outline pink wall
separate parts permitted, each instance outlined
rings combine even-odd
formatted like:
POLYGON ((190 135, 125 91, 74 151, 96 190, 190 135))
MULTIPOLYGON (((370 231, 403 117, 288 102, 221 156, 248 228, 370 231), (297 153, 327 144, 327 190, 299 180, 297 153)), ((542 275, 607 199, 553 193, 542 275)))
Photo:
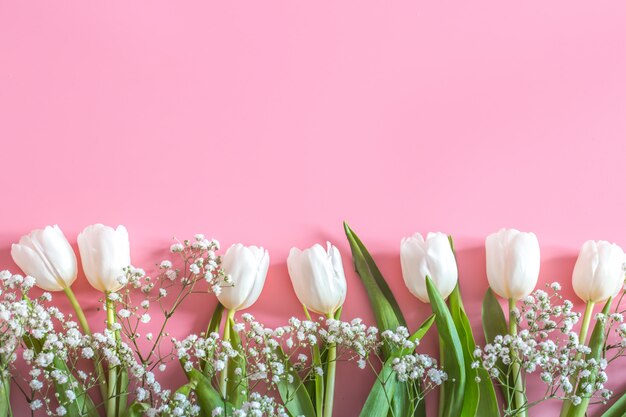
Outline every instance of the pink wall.
MULTIPOLYGON (((401 281, 398 250, 400 238, 415 231, 441 230, 456 236, 464 298, 477 330, 480 300, 485 289, 483 236, 504 226, 537 232, 543 249, 541 282, 561 280, 570 294, 569 278, 578 248, 585 239, 607 239, 626 246, 624 211, 624 153, 626 149, 626 7, 621 0, 597 3, 564 1, 477 2, 279 1, 245 2, 168 1, 96 2, 92 1, 36 2, 0 0, 0 133, 1 147, 0 266, 15 268, 9 257, 9 245, 30 229, 58 222, 72 241, 87 223, 126 224, 131 235, 134 264, 148 268, 162 257, 173 236, 184 238, 201 231, 228 244, 239 241, 264 245, 271 251, 272 263, 266 289, 251 312, 275 325, 300 311, 288 281, 285 259, 290 247, 331 239, 344 253, 349 289, 344 316, 372 319, 362 287, 350 267, 341 221, 346 218, 370 247, 412 323, 427 315, 428 307, 411 297, 401 281)), ((340 377, 338 415, 352 416, 369 387, 350 382, 356 371, 345 371, 340 377)), ((96 311, 98 294, 81 281, 76 285, 96 324, 103 320, 96 311)), ((179 322, 183 330, 200 330, 207 315, 190 306, 185 313, 193 320, 179 322)), ((611 386, 626 389, 626 377, 614 377, 611 386)))

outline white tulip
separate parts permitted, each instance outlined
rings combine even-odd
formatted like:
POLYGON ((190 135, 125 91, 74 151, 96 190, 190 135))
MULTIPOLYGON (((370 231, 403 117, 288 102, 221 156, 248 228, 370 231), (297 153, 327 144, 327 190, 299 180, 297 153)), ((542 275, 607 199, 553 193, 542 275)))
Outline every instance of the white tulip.
POLYGON ((230 247, 226 252, 222 260, 222 268, 232 278, 233 286, 229 287, 223 287, 217 297, 221 304, 229 310, 239 311, 247 308, 256 302, 262 291, 267 274, 270 260, 268 251, 261 247, 253 246, 245 246, 239 243, 230 247))
POLYGON ((489 235, 486 239, 486 261, 487 275, 490 287, 497 294, 505 299, 519 300, 530 294, 534 289, 538 280, 540 265, 540 252, 538 240, 534 233, 526 233, 513 229, 502 229, 496 233, 489 235))
POLYGON ((30 234, 22 236, 19 242, 11 246, 11 255, 14 261, 22 270, 26 274, 34 278, 37 286, 47 291, 61 291, 71 286, 77 276, 77 262, 75 253, 59 227, 55 226, 47 226, 43 229, 33 230, 30 234))
POLYGON ((344 304, 347 288, 341 256, 337 248, 328 242, 326 251, 321 245, 317 244, 303 251, 297 248, 292 248, 287 259, 289 274, 296 294, 301 303, 311 310, 320 314, 331 315, 344 304))
POLYGON ((130 249, 128 233, 124 225, 119 225, 117 229, 99 224, 95 224, 86 227, 77 238, 83 269, 90 284, 99 291, 106 292, 115 292, 124 286, 119 279, 125 275, 124 268, 130 267, 130 249))
POLYGON ((624 272, 623 268, 624 260, 624 252, 620 246, 604 241, 596 241, 590 240, 585 242, 582 246, 573 271, 572 282, 575 293, 584 301, 596 303, 607 300, 610 297, 615 295, 624 285, 624 272))
POLYGON ((454 289, 458 280, 458 270, 454 254, 447 235, 443 233, 428 233, 426 241, 419 232, 410 237, 402 239, 400 247, 401 264, 404 281, 410 292, 421 301, 428 303, 429 299, 425 281, 426 275, 430 277, 444 299, 448 297, 454 289))

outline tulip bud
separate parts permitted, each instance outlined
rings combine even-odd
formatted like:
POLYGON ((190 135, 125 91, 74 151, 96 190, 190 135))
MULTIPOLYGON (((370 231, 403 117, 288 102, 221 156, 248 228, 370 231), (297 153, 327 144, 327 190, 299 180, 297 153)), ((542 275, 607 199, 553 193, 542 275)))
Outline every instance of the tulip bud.
POLYGON ((526 233, 513 229, 502 229, 496 233, 490 235, 485 239, 487 276, 491 289, 500 296, 507 299, 519 300, 530 294, 537 284, 540 266, 540 252, 538 240, 534 233, 526 233))
POLYGON ((400 249, 401 264, 404 281, 407 287, 412 294, 423 302, 428 303, 429 299, 426 287, 426 276, 430 277, 444 299, 448 297, 454 289, 458 280, 458 270, 454 254, 447 235, 439 233, 428 233, 426 241, 419 232, 410 237, 402 239, 400 249))
POLYGON ((337 248, 328 242, 326 251, 321 245, 317 244, 312 247, 302 251, 297 248, 292 248, 287 259, 289 274, 296 294, 301 303, 309 309, 320 314, 331 315, 345 302, 347 288, 341 256, 337 248))
POLYGON ((119 225, 117 229, 99 224, 87 226, 79 235, 77 239, 83 268, 88 281, 96 289, 103 292, 115 292, 124 286, 119 279, 125 275, 124 268, 130 267, 130 251, 128 233, 124 225, 119 225))
POLYGON ((253 246, 245 246, 239 243, 230 247, 226 252, 222 259, 222 268, 231 278, 233 282, 233 286, 229 287, 223 287, 217 297, 221 304, 225 306, 227 310, 242 310, 247 308, 254 304, 260 295, 267 275, 270 260, 268 251, 261 247, 253 246))
POLYGON ((624 283, 624 252, 618 245, 610 243, 606 241, 594 241, 590 240, 585 242, 582 246, 573 271, 572 282, 575 293, 584 301, 596 303, 607 300, 610 297, 615 295, 622 287, 624 283))
POLYGON ((30 234, 22 236, 18 244, 13 244, 11 248, 11 255, 14 261, 22 270, 26 274, 34 278, 37 286, 47 291, 60 291, 72 285, 77 275, 77 262, 75 253, 59 227, 55 225, 32 231, 30 234))

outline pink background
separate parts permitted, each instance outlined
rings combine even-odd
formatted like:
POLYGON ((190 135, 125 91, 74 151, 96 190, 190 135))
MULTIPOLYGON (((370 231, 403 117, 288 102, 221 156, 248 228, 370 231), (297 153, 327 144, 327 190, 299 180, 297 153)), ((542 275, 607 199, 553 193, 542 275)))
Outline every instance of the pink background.
MULTIPOLYGON (((349 290, 343 317, 372 319, 362 286, 353 272, 341 222, 347 219, 373 252, 413 327, 429 310, 409 294, 401 280, 398 249, 400 238, 413 232, 444 231, 456 237, 463 295, 478 335, 480 303, 485 287, 483 236, 504 226, 537 232, 542 248, 541 282, 562 280, 570 297, 569 279, 578 249, 585 239, 607 239, 626 246, 623 181, 626 121, 626 7, 622 1, 595 2, 547 1, 516 2, 316 1, 208 2, 204 1, 38 2, 0 0, 0 137, 1 142, 0 265, 16 270, 9 256, 9 245, 31 229, 58 222, 71 242, 87 223, 124 224, 130 230, 133 262, 148 269, 163 257, 173 235, 184 239, 199 231, 220 239, 225 246, 238 241, 266 246, 273 257, 266 288, 251 312, 274 325, 301 311, 289 283, 285 261, 289 248, 332 240, 344 254, 349 290)), ((341 366, 336 415, 353 416, 370 387, 360 372, 341 366)), ((199 331, 212 308, 198 298, 179 322, 181 332, 199 331)), ((98 295, 82 278, 75 286, 97 327, 104 318, 96 312, 98 295)), ((626 378, 615 376, 610 385, 617 390, 626 389, 626 378)), ((434 352, 433 333, 424 345, 434 352)))

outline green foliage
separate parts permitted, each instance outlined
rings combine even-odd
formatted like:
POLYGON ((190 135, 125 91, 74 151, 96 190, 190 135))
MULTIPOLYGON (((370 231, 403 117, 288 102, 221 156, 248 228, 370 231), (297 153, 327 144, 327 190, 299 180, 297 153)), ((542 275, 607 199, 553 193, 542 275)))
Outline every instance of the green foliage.
POLYGON ((11 379, 8 373, 0 379, 0 417, 6 417, 10 415, 10 387, 11 379))
POLYGON ((124 417, 140 417, 144 416, 149 407, 149 405, 145 403, 135 402, 129 406, 122 415, 124 417))
MULTIPOLYGON (((355 269, 364 285, 378 326, 381 331, 388 330, 396 331, 399 326, 406 326, 406 322, 397 302, 381 273, 369 252, 359 238, 349 226, 344 221, 344 229, 350 245, 352 252, 355 269)), ((389 356, 390 351, 384 351, 385 358, 389 356)))
POLYGON ((435 320, 439 336, 442 369, 447 373, 448 379, 441 385, 440 410, 440 417, 457 417, 462 415, 466 385, 465 363, 461 341, 451 314, 445 302, 431 279, 427 275, 426 280, 426 285, 432 310, 435 315, 435 320))
MULTIPOLYGON (((289 370, 289 375, 293 376, 292 382, 282 379, 279 381, 278 386, 279 393, 284 404, 287 409, 292 416, 315 416, 316 414, 310 395, 297 372, 285 367, 289 370)), ((279 351, 282 356, 283 363, 288 364, 289 361, 285 353, 280 349, 279 351)))
MULTIPOLYGON (((71 417, 99 417, 99 414, 91 398, 86 391, 80 389, 81 384, 78 382, 65 361, 55 356, 52 362, 46 369, 51 372, 57 370, 67 377, 66 383, 60 383, 53 378, 55 390, 58 395, 58 400, 66 409, 66 416, 71 417), (69 401, 66 392, 69 390, 73 391, 76 397, 74 401, 69 401)), ((33 350, 37 356, 42 350, 43 342, 27 335, 23 339, 27 347, 33 350)))
POLYGON ((212 385, 210 380, 202 373, 196 369, 192 369, 189 373, 192 382, 194 386, 194 390, 196 394, 201 411, 201 417, 212 417, 212 413, 215 408, 220 407, 227 413, 230 413, 232 409, 232 404, 229 403, 222 399, 220 394, 212 385))
MULTIPOLYGON (((602 358, 604 351, 604 347, 606 336, 606 320, 597 320, 590 338, 589 345, 591 351, 586 357, 587 360, 592 359, 598 361, 602 358)), ((591 375, 580 380, 577 387, 576 394, 582 398, 581 403, 577 406, 571 404, 567 413, 568 417, 584 417, 585 415, 591 399, 589 395, 584 393, 584 391, 582 387, 585 383, 594 384, 597 376, 597 369, 591 375)), ((601 312, 606 316, 609 314, 612 298, 609 298, 601 312)))
MULTIPOLYGON (((501 306, 490 287, 484 296, 482 307, 482 320, 485 337, 487 343, 492 343, 494 339, 497 335, 506 335, 509 331, 505 316, 501 306)), ((508 402, 508 409, 519 409, 524 404, 515 404, 514 376, 509 365, 505 365, 500 359, 497 364, 500 375, 508 375, 508 380, 507 384, 501 384, 500 387, 504 400, 508 402)), ((524 401, 527 401, 524 394, 524 401)))
MULTIPOLYGON (((407 327, 406 321, 393 294, 368 250, 353 230, 344 221, 344 229, 351 248, 354 266, 357 273, 365 287, 378 327, 381 332, 387 330, 396 331, 399 326, 407 327)), ((391 369, 389 360, 401 352, 392 352, 388 346, 384 346, 382 356, 385 363, 363 407, 360 416, 365 417, 385 417, 389 414, 398 417, 410 416, 413 410, 408 397, 409 389, 406 383, 397 381, 396 375, 391 369)), ((425 408, 422 400, 413 416, 425 417, 425 408)))
POLYGON ((600 417, 622 417, 626 416, 626 393, 625 393, 600 417))
POLYGON ((472 369, 473 355, 476 346, 470 322, 464 309, 458 283, 454 290, 451 294, 448 300, 450 312, 460 338, 463 349, 463 355, 465 363, 465 370, 467 381, 462 416, 499 416, 499 411, 498 404, 496 395, 492 380, 486 370, 480 368, 476 369, 472 369), (476 378, 479 378, 479 382, 476 382, 476 378))
POLYGON ((230 340, 232 346, 238 353, 237 357, 228 358, 227 383, 226 388, 227 396, 227 400, 236 407, 240 408, 247 399, 248 387, 248 381, 246 371, 246 360, 239 334, 234 329, 235 322, 230 316, 224 326, 229 326, 230 340), (238 369, 241 370, 239 374, 235 371, 238 369))

